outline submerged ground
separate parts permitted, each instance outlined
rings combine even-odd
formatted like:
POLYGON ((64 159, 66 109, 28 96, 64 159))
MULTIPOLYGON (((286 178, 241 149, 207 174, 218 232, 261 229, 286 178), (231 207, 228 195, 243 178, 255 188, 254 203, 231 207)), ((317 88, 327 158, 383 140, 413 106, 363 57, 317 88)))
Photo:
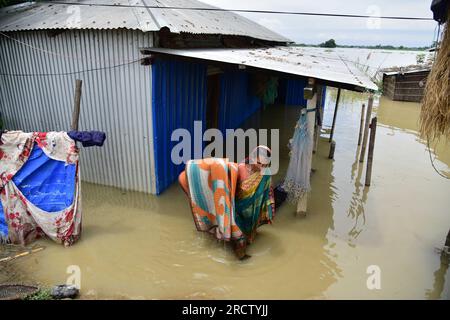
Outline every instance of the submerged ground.
MULTIPOLYGON (((382 97, 374 111, 379 117, 371 188, 364 188, 365 164, 357 162, 358 150, 357 145, 362 96, 344 92, 337 119, 335 161, 327 159, 329 145, 325 127, 313 165, 316 170, 312 178, 312 193, 307 217, 295 217, 293 206, 286 204, 279 210, 274 225, 262 227, 256 241, 249 250, 252 258, 243 262, 236 261, 229 248, 196 231, 185 195, 176 184, 158 197, 84 183, 82 187, 83 215, 83 234, 80 242, 68 249, 46 240, 39 241, 45 250, 0 266, 0 282, 24 281, 46 285, 66 283, 68 266, 75 265, 81 269, 81 292, 83 298, 183 299, 198 298, 227 299, 327 299, 331 298, 370 299, 375 298, 450 299, 450 273, 434 249, 442 246, 450 226, 450 183, 433 171, 425 143, 416 135, 420 104, 393 102, 382 97), (367 289, 367 267, 377 265, 381 271, 381 290, 367 289)), ((249 122, 264 127, 280 128, 281 138, 282 169, 286 167, 288 159, 285 145, 291 136, 299 109, 274 105, 249 122)), ((436 146, 436 167, 449 173, 450 147, 443 142, 436 146)), ((327 97, 325 125, 330 127, 335 94, 332 90, 327 97)), ((282 179, 283 171, 275 179, 282 179)))

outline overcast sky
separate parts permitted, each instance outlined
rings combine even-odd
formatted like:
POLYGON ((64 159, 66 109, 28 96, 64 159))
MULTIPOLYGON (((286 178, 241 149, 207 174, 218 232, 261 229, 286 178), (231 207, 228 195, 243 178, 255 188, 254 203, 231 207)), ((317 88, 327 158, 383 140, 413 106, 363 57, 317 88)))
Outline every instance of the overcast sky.
MULTIPOLYGON (((335 39, 338 44, 357 45, 375 45, 379 44, 401 46, 429 46, 432 42, 437 22, 428 21, 381 20, 379 24, 376 20, 352 18, 318 17, 291 15, 240 13, 247 17, 299 43, 317 44, 331 38, 335 39)), ((223 8, 230 9, 254 9, 261 10, 294 11, 349 14, 366 14, 371 15, 428 17, 432 18, 432 13, 430 9, 431 0, 347 0, 343 1, 331 0, 318 0, 314 1, 294 0, 202 0, 200 1, 223 8)))

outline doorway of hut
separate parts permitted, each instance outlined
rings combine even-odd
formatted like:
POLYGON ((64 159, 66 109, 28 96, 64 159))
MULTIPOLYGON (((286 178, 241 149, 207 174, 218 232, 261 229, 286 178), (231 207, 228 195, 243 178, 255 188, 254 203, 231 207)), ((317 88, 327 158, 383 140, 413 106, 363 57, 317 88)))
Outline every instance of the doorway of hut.
MULTIPOLYGON (((258 119, 262 109, 273 105, 278 108, 284 105, 299 109, 306 106, 306 101, 303 96, 303 91, 307 81, 299 78, 278 78, 268 74, 263 71, 240 69, 235 66, 218 66, 202 61, 191 61, 172 59, 155 59, 152 68, 152 101, 153 135, 156 189, 158 195, 176 181, 185 165, 184 160, 192 159, 198 150, 203 151, 206 146, 203 136, 205 129, 216 128, 221 132, 226 142, 226 130, 241 128, 245 130, 250 128, 259 129, 260 125, 258 119), (174 162, 171 158, 172 149, 180 142, 179 137, 172 137, 173 132, 180 128, 187 130, 193 138, 189 154, 182 154, 183 162, 174 162), (272 82, 269 100, 266 95, 268 82, 272 82), (201 130, 194 125, 201 120, 201 130), (198 144, 198 134, 202 139, 198 144), (261 87, 267 88, 261 91, 261 87)), ((229 160, 238 161, 243 160, 236 158, 229 160)), ((248 141, 246 141, 246 150, 248 151, 248 141)))

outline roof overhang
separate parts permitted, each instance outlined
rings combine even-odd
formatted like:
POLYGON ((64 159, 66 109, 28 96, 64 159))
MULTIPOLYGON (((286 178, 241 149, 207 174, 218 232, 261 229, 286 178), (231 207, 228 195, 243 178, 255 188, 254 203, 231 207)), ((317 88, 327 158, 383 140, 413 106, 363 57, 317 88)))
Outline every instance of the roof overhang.
POLYGON ((116 29, 139 30, 143 32, 157 32, 164 28, 169 29, 171 33, 180 34, 186 33, 191 34, 241 36, 276 43, 288 43, 292 41, 257 23, 231 11, 224 11, 220 9, 195 0, 174 1, 170 0, 140 0, 136 1, 122 0, 60 0, 56 2, 48 1, 27 2, 18 5, 0 8, 0 31, 5 32, 40 30, 82 30, 86 29, 99 30, 111 30, 116 29), (202 12, 202 8, 208 10, 202 12))
POLYGON ((329 52, 325 51, 319 55, 315 52, 313 53, 306 48, 294 47, 274 47, 270 48, 246 49, 179 49, 157 48, 147 48, 140 50, 144 54, 149 54, 161 57, 168 57, 177 59, 202 60, 211 63, 234 65, 244 68, 264 70, 268 72, 294 77, 301 77, 314 78, 320 83, 332 86, 355 91, 374 91, 379 90, 377 86, 370 78, 357 68, 352 61, 346 60, 333 51, 329 52))

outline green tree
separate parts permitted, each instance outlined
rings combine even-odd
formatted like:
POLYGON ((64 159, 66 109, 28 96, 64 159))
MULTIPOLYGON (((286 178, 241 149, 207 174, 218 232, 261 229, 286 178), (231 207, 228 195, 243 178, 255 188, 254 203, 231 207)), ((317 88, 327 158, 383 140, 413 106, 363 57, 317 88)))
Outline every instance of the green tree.
POLYGON ((423 64, 425 61, 425 55, 424 53, 420 53, 416 55, 416 63, 419 64, 423 64))
POLYGON ((334 39, 330 39, 324 42, 319 45, 320 47, 331 48, 336 48, 336 43, 334 39))

